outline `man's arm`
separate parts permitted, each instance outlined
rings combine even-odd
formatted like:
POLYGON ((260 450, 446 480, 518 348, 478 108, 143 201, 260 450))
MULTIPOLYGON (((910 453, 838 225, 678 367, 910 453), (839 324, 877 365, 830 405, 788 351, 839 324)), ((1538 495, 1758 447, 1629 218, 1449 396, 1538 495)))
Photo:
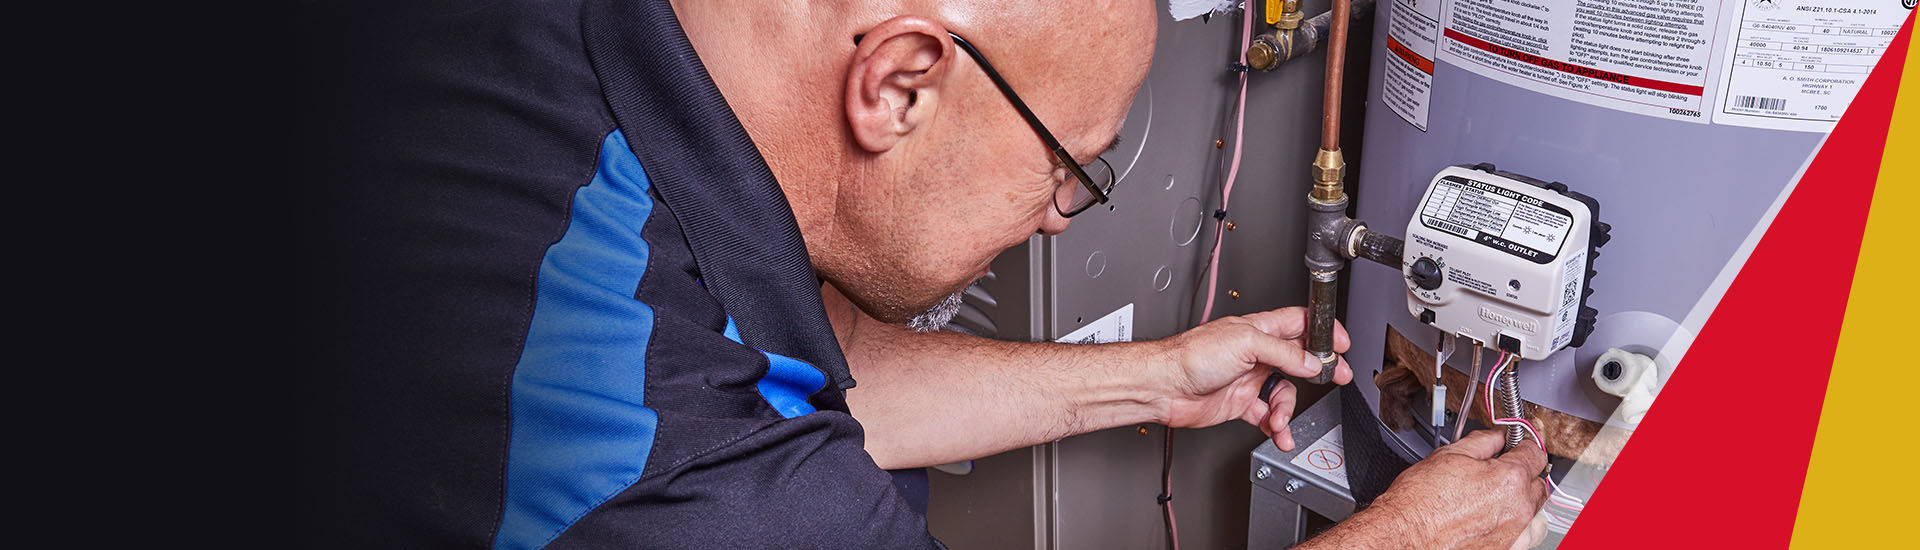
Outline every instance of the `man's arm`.
MULTIPOLYGON (((1294 408, 1295 391, 1291 383, 1281 383, 1264 403, 1255 396, 1273 366, 1296 376, 1312 376, 1320 362, 1302 349, 1305 310, 1294 308, 1220 319, 1165 340, 1094 345, 1004 342, 947 332, 922 333, 869 318, 828 284, 822 287, 827 309, 858 385, 848 392, 849 409, 866 430, 866 449, 881 467, 890 469, 931 465, 978 457, 1110 427, 1151 421, 1176 427, 1203 427, 1234 419, 1245 420, 1282 439, 1281 448, 1293 447, 1285 425, 1294 408)), ((1342 361, 1334 378, 1339 384, 1352 380, 1351 369, 1342 361)), ((1343 351, 1348 344, 1343 330, 1336 336, 1336 349, 1343 351)))

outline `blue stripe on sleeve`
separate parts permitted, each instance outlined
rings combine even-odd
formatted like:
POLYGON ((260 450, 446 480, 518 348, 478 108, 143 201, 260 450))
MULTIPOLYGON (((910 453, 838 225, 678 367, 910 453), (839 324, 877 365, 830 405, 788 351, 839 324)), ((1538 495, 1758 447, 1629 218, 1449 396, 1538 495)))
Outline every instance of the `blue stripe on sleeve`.
MULTIPOLYGON (((816 408, 807 401, 807 397, 823 388, 826 382, 824 374, 817 368, 806 362, 779 354, 758 350, 769 359, 769 373, 755 384, 767 403, 784 417, 792 418, 815 412, 816 408)), ((733 319, 729 315, 724 333, 727 338, 743 344, 733 319)))
POLYGON ((653 208, 647 177, 618 129, 604 138, 595 177, 574 195, 569 223, 562 238, 546 250, 537 276, 534 312, 511 384, 511 426, 503 513, 492 545, 497 549, 536 548, 546 545, 583 516, 636 482, 643 472, 654 441, 658 414, 644 405, 645 358, 654 323, 654 310, 633 297, 648 265, 649 246, 640 233, 653 208))

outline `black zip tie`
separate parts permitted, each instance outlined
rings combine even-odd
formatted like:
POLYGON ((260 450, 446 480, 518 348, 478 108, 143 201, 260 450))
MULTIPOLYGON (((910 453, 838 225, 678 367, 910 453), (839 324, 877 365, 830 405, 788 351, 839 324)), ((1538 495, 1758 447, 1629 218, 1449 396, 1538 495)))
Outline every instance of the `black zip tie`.
POLYGON ((1244 73, 1250 71, 1250 66, 1245 64, 1234 62, 1236 63, 1228 63, 1227 69, 1232 72, 1237 72, 1244 73))
POLYGON ((1156 497, 1158 504, 1163 505, 1167 504, 1173 497, 1169 494, 1162 493, 1156 497))
POLYGON ((1227 216, 1227 212, 1223 209, 1216 209, 1213 214, 1213 218, 1217 220, 1223 220, 1227 216))

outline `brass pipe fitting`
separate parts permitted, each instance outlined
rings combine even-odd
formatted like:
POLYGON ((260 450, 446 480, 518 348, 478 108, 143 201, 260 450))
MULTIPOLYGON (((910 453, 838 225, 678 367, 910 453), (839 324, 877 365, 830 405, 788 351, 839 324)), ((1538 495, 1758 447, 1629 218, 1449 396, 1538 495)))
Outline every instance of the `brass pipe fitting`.
POLYGON ((1265 72, 1277 67, 1281 58, 1275 44, 1271 40, 1267 34, 1255 38, 1245 53, 1248 67, 1265 72))
POLYGON ((1297 29, 1304 17, 1301 12, 1300 0, 1268 0, 1266 7, 1266 19, 1269 24, 1275 25, 1279 29, 1288 30, 1297 29))
POLYGON ((1329 203, 1345 200, 1343 181, 1345 164, 1341 150, 1319 149, 1311 168, 1314 184, 1311 196, 1314 200, 1329 203))

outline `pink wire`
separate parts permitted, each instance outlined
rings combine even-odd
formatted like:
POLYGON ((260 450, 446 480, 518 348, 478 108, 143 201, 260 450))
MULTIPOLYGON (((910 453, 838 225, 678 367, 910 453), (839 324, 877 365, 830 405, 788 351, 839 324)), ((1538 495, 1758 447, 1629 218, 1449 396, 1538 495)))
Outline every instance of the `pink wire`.
MULTIPOLYGON (((1240 88, 1237 102, 1234 141, 1234 151, 1228 175, 1222 189, 1221 211, 1226 211, 1241 159, 1248 76, 1244 70, 1240 76, 1240 88)), ((1216 236, 1209 260, 1207 297, 1201 320, 1202 324, 1210 319, 1215 300, 1220 251, 1224 233, 1223 229, 1216 229, 1216 236)), ((1245 53, 1250 43, 1252 24, 1250 9, 1243 9, 1241 16, 1243 21, 1239 62, 1243 67, 1246 63, 1245 53)), ((1169 529, 1173 550, 1179 550, 1177 524, 1173 507, 1170 501, 1164 504, 1167 510, 1169 529)))
POLYGON ((1178 538, 1177 523, 1175 520, 1171 502, 1167 502, 1169 526, 1172 541, 1173 550, 1177 550, 1179 546, 1178 538))
MULTIPOLYGON (((1177 524, 1174 508, 1170 499, 1162 503, 1166 510, 1169 536, 1173 550, 1177 550, 1179 545, 1178 538, 1177 524)), ((1171 455, 1169 453, 1166 466, 1167 470, 1162 494, 1171 496, 1172 468, 1171 455)), ((1170 438, 1168 442, 1170 452, 1172 443, 1170 438)), ((1172 428, 1168 428, 1169 439, 1172 428)))
MULTIPOLYGON (((1244 70, 1240 76, 1240 89, 1236 112, 1234 151, 1228 175, 1222 189, 1221 210, 1226 212, 1241 159, 1247 89, 1248 75, 1244 70)), ((1217 281, 1221 247, 1224 239, 1224 229, 1217 229, 1215 242, 1211 251, 1208 272, 1208 291, 1201 322, 1210 320, 1216 297, 1217 281)), ((1252 25, 1250 13, 1243 9, 1242 16, 1243 20, 1242 39, 1239 61, 1242 66, 1246 64, 1245 52, 1249 45, 1252 25)))
POLYGON ((1494 364, 1494 368, 1489 371, 1485 385, 1485 399, 1488 418, 1493 419, 1498 422, 1493 406, 1494 381, 1500 372, 1504 370, 1503 366, 1509 354, 1503 350, 1494 364))

